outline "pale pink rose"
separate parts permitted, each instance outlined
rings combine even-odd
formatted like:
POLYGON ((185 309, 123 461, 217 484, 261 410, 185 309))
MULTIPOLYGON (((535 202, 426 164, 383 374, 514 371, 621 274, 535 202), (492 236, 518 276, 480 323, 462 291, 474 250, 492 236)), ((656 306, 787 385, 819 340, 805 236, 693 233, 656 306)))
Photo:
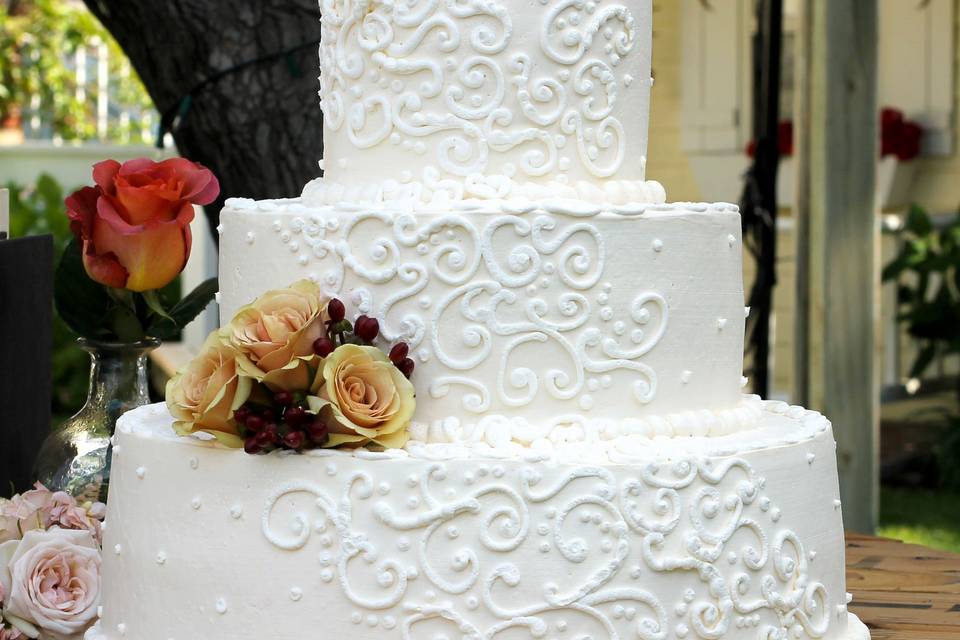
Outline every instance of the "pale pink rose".
POLYGON ((0 640, 25 640, 26 636, 19 630, 15 628, 6 629, 4 628, 0 628, 0 640))
POLYGON ((66 530, 55 527, 47 531, 29 531, 14 551, 6 570, 10 590, 5 612, 31 622, 50 634, 64 636, 76 635, 86 629, 95 618, 100 599, 100 573, 101 555, 93 536, 87 531, 66 530))
POLYGON ((14 497, 8 501, 0 501, 0 543, 14 539, 18 539, 28 531, 47 528, 45 511, 50 506, 53 494, 38 482, 34 489, 14 497))
POLYGON ((63 491, 52 494, 49 504, 42 511, 44 527, 49 528, 53 526, 58 526, 65 529, 88 531, 92 534, 95 540, 100 541, 101 533, 101 526, 99 521, 85 508, 78 505, 73 497, 63 491))

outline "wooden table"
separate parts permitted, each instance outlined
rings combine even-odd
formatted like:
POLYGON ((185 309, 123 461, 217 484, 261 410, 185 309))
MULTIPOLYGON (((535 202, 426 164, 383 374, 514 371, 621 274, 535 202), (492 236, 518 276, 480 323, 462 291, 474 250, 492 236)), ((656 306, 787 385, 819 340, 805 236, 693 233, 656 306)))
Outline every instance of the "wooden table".
POLYGON ((893 540, 847 534, 847 589, 855 596, 850 608, 870 629, 872 640, 960 640, 960 555, 953 554, 893 540))

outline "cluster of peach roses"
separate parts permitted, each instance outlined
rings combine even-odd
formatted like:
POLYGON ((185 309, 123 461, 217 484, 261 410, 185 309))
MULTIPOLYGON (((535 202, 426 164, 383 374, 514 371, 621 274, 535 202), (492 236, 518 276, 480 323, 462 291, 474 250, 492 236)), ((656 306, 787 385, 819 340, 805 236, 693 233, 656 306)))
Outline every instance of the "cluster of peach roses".
POLYGON ((9 500, 0 499, 0 640, 19 640, 31 638, 79 639, 95 619, 100 602, 101 524, 106 508, 102 503, 79 505, 74 498, 63 492, 51 492, 38 483, 34 489, 9 500))
POLYGON ((251 455, 281 449, 292 450, 373 445, 384 448, 401 448, 408 440, 408 427, 415 408, 415 392, 409 379, 414 367, 405 343, 398 343, 387 353, 372 344, 380 334, 377 320, 362 315, 352 323, 345 318, 345 307, 339 300, 326 298, 314 283, 303 280, 286 289, 270 291, 237 313, 229 324, 210 335, 200 354, 168 383, 165 400, 175 420, 174 427, 180 435, 206 433, 229 447, 242 447, 251 455))

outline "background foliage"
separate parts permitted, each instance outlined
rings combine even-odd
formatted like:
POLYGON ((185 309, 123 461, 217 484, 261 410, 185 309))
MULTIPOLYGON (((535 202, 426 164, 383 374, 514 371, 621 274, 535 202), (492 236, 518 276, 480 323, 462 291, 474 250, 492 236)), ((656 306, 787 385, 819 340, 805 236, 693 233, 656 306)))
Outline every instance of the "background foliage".
MULTIPOLYGON (((32 235, 51 234, 54 239, 54 264, 58 263, 63 252, 73 237, 69 229, 69 221, 64 212, 64 189, 49 175, 43 174, 34 185, 27 186, 10 183, 3 186, 10 190, 11 222, 12 237, 22 237, 32 235)), ((55 311, 53 331, 52 395, 51 402, 55 422, 76 412, 82 405, 86 397, 89 362, 89 356, 77 347, 75 336, 55 311)))
POLYGON ((108 84, 109 100, 112 109, 121 104, 133 117, 128 120, 110 117, 106 140, 123 141, 133 139, 142 129, 138 116, 153 111, 152 101, 117 43, 82 3, 59 0, 0 0, 0 121, 23 114, 24 118, 35 112, 50 129, 49 136, 69 140, 97 139, 97 110, 99 89, 96 82, 80 86, 77 80, 76 55, 80 47, 106 45, 108 76, 119 80, 108 84))
MULTIPOLYGON (((883 280, 897 282, 899 312, 898 320, 906 326, 908 332, 920 345, 919 353, 912 366, 911 376, 917 378, 923 376, 938 358, 960 354, 960 214, 956 215, 949 223, 938 228, 925 211, 915 206, 910 211, 906 219, 902 235, 902 247, 899 253, 883 272, 883 280)), ((937 449, 938 462, 941 482, 946 486, 960 491, 960 415, 942 414, 941 419, 945 426, 943 439, 937 449)), ((960 377, 955 381, 957 394, 960 399, 960 377)))

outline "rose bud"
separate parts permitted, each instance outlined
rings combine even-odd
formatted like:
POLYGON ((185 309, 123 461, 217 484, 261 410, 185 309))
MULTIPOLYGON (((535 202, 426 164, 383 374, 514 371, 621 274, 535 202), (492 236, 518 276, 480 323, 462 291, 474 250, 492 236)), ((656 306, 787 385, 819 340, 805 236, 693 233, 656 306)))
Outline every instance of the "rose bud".
POLYGON ((412 359, 408 357, 396 364, 397 367, 405 377, 409 379, 412 375, 414 371, 415 367, 415 363, 412 359))
POLYGON ((328 302, 327 312, 331 322, 335 324, 341 322, 345 316, 345 305, 338 299, 334 298, 328 302))
POLYGON ((393 346, 389 354, 389 358, 394 364, 398 364, 408 357, 409 351, 409 345, 402 342, 393 346))
POLYGON ((284 445, 290 449, 295 451, 299 450, 305 445, 306 437, 302 430, 290 431, 286 436, 284 436, 283 441, 284 445))
POLYGON ((269 423, 264 429, 261 433, 267 438, 269 443, 275 445, 280 442, 280 437, 278 431, 278 426, 274 423, 269 423))
POLYGON ((313 342, 313 352, 318 356, 322 358, 326 357, 335 350, 335 346, 332 340, 326 337, 320 337, 313 342))
POLYGON ((356 321, 354 327, 354 332, 357 337, 367 342, 372 342, 379 334, 379 323, 375 318, 371 318, 362 314, 356 321))
POLYGON ((277 419, 277 415, 275 411, 271 408, 267 408, 261 412, 261 416, 265 422, 270 423, 275 423, 277 419))
POLYGON ((211 204, 219 194, 219 182, 209 170, 200 165, 181 158, 171 159, 158 163, 144 157, 122 164, 112 160, 95 164, 92 176, 97 186, 83 188, 66 199, 66 206, 71 228, 81 248, 86 272, 92 280, 109 287, 139 292, 164 288, 180 274, 189 259, 192 239, 190 225, 194 217, 194 206, 211 204))
POLYGON ((317 444, 324 444, 329 438, 329 430, 327 425, 322 419, 316 418, 307 428, 308 434, 313 442, 317 444))
POLYGON ((261 453, 263 449, 259 444, 257 436, 252 436, 254 437, 247 438, 244 443, 244 451, 251 455, 255 455, 261 453))

